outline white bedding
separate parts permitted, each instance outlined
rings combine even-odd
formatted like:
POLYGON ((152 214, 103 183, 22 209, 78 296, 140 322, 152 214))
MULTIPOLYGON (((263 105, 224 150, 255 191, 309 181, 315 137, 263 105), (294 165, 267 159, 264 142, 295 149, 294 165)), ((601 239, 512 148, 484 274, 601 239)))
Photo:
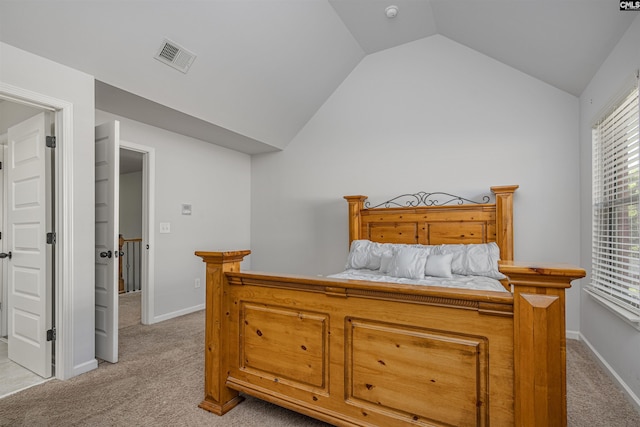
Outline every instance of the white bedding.
POLYGON ((343 272, 326 276, 330 278, 361 280, 365 280, 379 282, 386 282, 408 284, 415 284, 429 286, 434 286, 480 290, 507 292, 503 285, 498 280, 483 276, 468 276, 453 274, 451 278, 435 277, 425 276, 424 278, 415 280, 411 279, 388 276, 378 270, 360 269, 348 269, 343 272))

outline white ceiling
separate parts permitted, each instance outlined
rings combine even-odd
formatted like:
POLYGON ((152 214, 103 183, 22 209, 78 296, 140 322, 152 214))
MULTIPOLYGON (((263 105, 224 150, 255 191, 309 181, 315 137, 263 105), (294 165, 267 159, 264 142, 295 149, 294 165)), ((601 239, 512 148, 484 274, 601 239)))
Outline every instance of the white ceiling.
POLYGON ((142 0, 134 1, 92 0, 0 0, 0 41, 96 76, 96 108, 251 154, 283 149, 361 60, 365 55, 438 33, 578 97, 638 13, 619 11, 617 2, 609 0, 183 0, 142 0), (152 58, 166 37, 198 55, 187 75, 173 69, 152 58), (385 18, 384 9, 393 3, 400 8, 394 19, 385 18))
POLYGON ((342 20, 366 53, 372 53, 420 38, 438 34, 442 35, 500 61, 569 93, 579 96, 599 67, 634 19, 639 13, 620 12, 617 2, 606 0, 329 0, 342 20), (392 3, 399 7, 397 18, 387 19, 384 15, 384 8, 392 3))

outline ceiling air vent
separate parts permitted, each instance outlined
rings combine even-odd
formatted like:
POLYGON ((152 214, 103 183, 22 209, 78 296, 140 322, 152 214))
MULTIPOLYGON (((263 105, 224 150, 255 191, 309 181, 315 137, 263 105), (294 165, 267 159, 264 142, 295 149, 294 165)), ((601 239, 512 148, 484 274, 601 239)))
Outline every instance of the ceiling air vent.
POLYGON ((167 39, 164 39, 162 44, 155 55, 155 59, 160 61, 184 73, 186 73, 196 57, 195 55, 174 42, 167 39))

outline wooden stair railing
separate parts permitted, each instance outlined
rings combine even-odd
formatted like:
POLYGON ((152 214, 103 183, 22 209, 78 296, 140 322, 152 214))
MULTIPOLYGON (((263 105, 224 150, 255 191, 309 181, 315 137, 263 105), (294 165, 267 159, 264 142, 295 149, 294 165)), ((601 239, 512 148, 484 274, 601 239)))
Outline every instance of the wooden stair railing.
MULTIPOLYGON (((142 238, 133 238, 129 239, 125 238, 120 233, 119 238, 119 250, 121 255, 119 258, 119 277, 118 281, 119 293, 124 293, 130 291, 131 286, 128 285, 131 279, 129 272, 129 261, 133 258, 133 266, 134 276, 132 280, 135 288, 136 283, 140 286, 140 278, 136 274, 140 275, 141 259, 141 248, 142 238), (123 262, 126 256, 127 263, 126 268, 127 272, 125 281, 124 273, 123 262), (137 264, 136 261, 135 248, 137 243, 138 248, 138 252, 137 264), (133 251, 130 251, 130 242, 133 246, 133 251), (122 251, 124 247, 126 250, 122 251), (127 289, 124 288, 126 284, 127 289)), ((132 289, 136 291, 141 289, 132 289)))
MULTIPOLYGON (((125 291, 124 286, 124 282, 122 270, 122 261, 123 257, 121 255, 119 258, 119 270, 118 289, 119 293, 124 293, 125 291)), ((122 251, 124 243, 124 239, 122 234, 119 234, 119 253, 122 254, 122 251)))

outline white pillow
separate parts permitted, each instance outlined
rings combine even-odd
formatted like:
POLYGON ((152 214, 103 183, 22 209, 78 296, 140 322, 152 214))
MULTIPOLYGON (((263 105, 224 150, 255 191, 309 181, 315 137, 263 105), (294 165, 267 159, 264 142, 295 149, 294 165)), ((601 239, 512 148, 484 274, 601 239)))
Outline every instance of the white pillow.
POLYGON ((462 244, 442 244, 435 249, 433 253, 443 255, 448 254, 452 255, 452 260, 451 269, 453 274, 465 275, 464 264, 463 258, 466 257, 466 245, 462 244))
POLYGON ((372 265, 375 265, 375 260, 372 259, 371 254, 371 246, 372 242, 368 240, 354 240, 351 244, 350 250, 347 261, 346 269, 359 269, 368 268, 372 265))
POLYGON ((427 258, 425 255, 425 251, 414 247, 402 247, 397 250, 392 259, 389 266, 388 275, 395 277, 407 278, 417 280, 424 278, 425 267, 427 258))
POLYGON ((499 280, 507 277, 498 271, 498 261, 500 258, 500 253, 498 245, 494 242, 479 244, 445 244, 438 246, 434 253, 441 254, 451 254, 453 257, 451 267, 452 274, 484 276, 499 280))
POLYGON ((425 270, 425 275, 428 276, 450 278, 452 277, 451 265, 453 256, 452 254, 444 254, 440 255, 436 254, 432 254, 427 257, 426 261, 425 270))
POLYGON ((473 244, 467 245, 467 256, 465 262, 465 271, 471 272, 469 274, 485 276, 500 280, 506 278, 506 276, 498 271, 498 262, 500 258, 500 251, 498 245, 494 242, 484 244, 473 244))
POLYGON ((380 267, 381 259, 384 254, 391 251, 389 244, 384 244, 367 240, 356 240, 352 241, 346 265, 346 269, 363 269, 378 270, 380 267))
POLYGON ((385 252, 382 256, 380 262, 380 269, 379 269, 381 273, 388 273, 391 262, 393 258, 393 252, 389 251, 390 252, 385 252))

